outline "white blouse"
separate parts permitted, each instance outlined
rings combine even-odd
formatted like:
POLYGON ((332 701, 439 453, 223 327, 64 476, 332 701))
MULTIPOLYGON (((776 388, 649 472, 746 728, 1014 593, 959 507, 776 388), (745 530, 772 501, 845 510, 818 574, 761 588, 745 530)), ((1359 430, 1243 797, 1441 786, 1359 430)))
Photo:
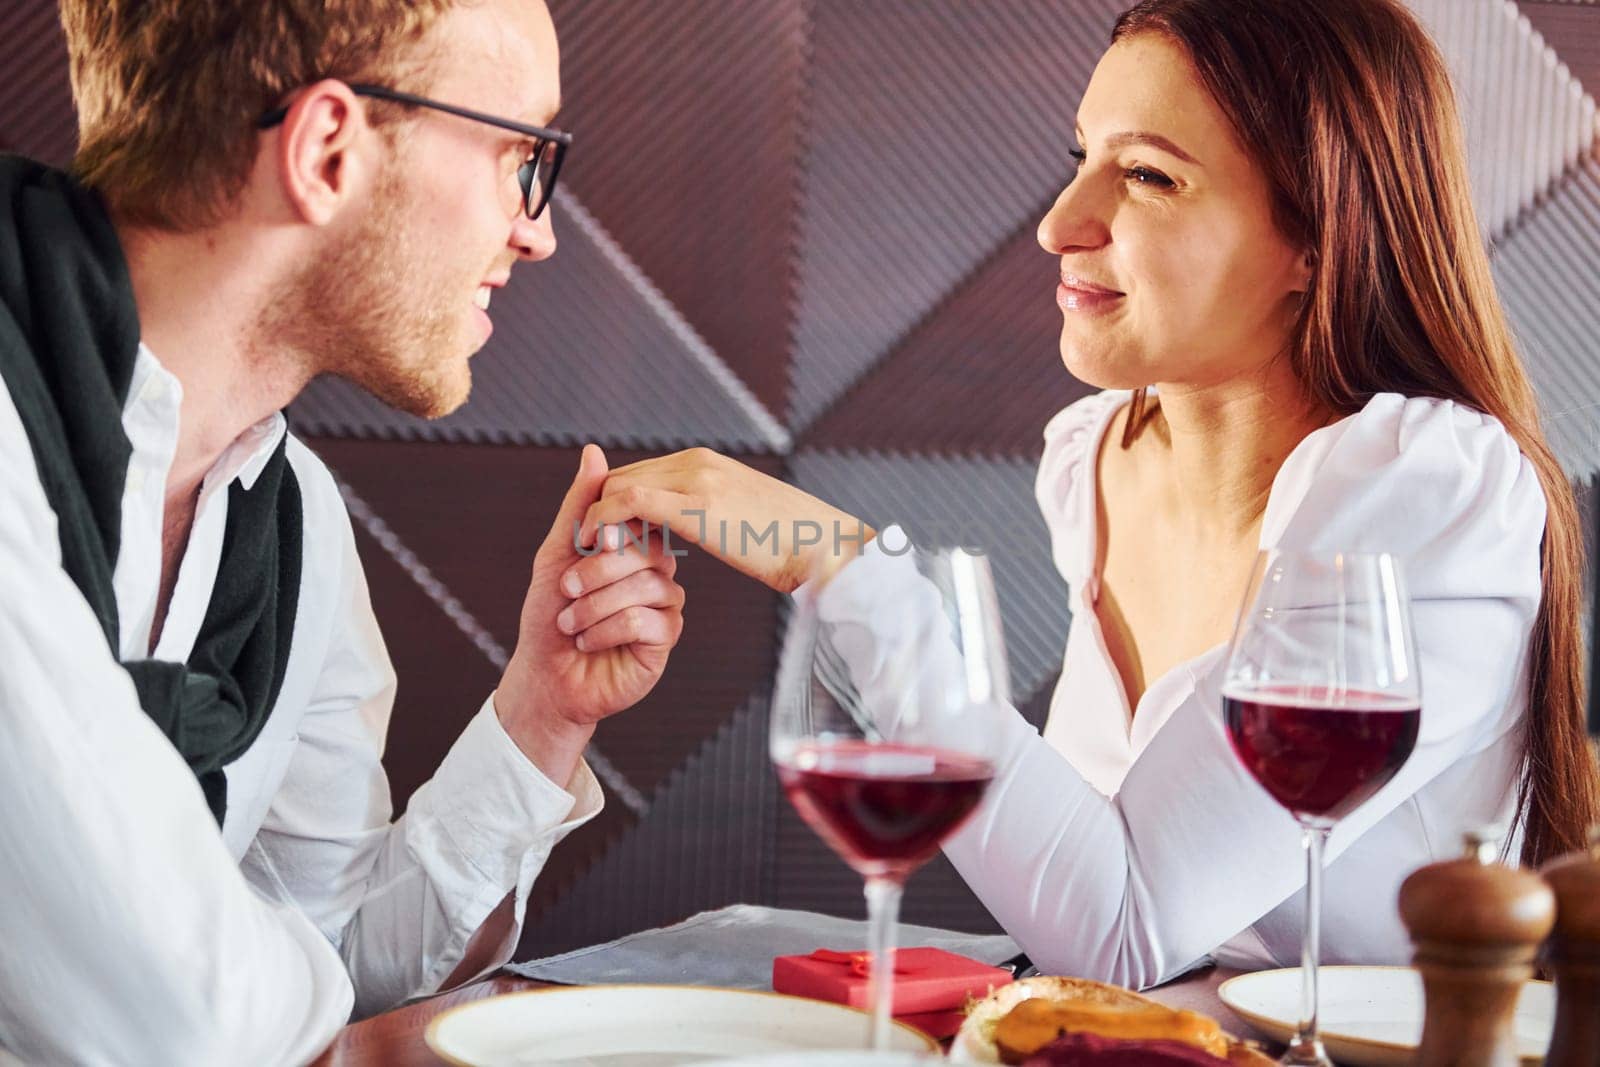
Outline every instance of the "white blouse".
MULTIPOLYGON (((983 807, 946 845, 946 852, 980 898, 1041 969, 1145 988, 1170 979, 1209 957, 1236 967, 1288 966, 1299 962, 1305 872, 1298 825, 1239 765, 1222 726, 1220 687, 1226 647, 1212 648, 1154 680, 1132 713, 1096 620, 1096 455, 1106 427, 1129 393, 1091 395, 1050 421, 1036 489, 1051 535, 1054 562, 1070 587, 1073 622, 1043 738, 1011 707, 991 710, 998 773, 983 807)), ((1390 783, 1338 825, 1326 851, 1321 957, 1328 963, 1404 963, 1411 948, 1395 907, 1400 883, 1416 867, 1456 852, 1466 828, 1511 820, 1521 759, 1529 637, 1541 594, 1540 555, 1546 504, 1533 468, 1497 420, 1451 402, 1381 394, 1361 411, 1305 437, 1274 479, 1262 526, 1261 547, 1393 552, 1402 558, 1410 588, 1423 692, 1422 729, 1413 755, 1390 783)), ((915 571, 876 542, 819 595, 825 617, 864 619, 845 655, 864 693, 895 659, 894 646, 928 638, 928 628, 904 623, 915 571)))

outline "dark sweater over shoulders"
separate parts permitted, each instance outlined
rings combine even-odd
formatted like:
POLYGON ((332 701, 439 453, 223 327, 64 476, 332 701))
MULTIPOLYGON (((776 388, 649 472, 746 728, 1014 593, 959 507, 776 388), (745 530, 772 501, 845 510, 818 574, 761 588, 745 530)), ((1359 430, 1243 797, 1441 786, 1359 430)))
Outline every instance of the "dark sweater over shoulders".
MULTIPOLYGON (((44 493, 56 515, 62 565, 101 623, 112 656, 121 660, 118 610, 112 581, 119 549, 121 509, 131 448, 121 419, 138 353, 140 330, 129 272, 115 228, 99 197, 64 172, 15 155, 0 155, 0 373, 27 434, 44 493)), ((285 442, 281 442, 251 490, 231 486, 221 561, 205 619, 187 664, 141 659, 122 660, 147 714, 166 734, 194 772, 220 825, 226 810, 225 766, 247 751, 271 713, 287 666, 300 580, 302 525, 300 491, 286 457, 285 442)))

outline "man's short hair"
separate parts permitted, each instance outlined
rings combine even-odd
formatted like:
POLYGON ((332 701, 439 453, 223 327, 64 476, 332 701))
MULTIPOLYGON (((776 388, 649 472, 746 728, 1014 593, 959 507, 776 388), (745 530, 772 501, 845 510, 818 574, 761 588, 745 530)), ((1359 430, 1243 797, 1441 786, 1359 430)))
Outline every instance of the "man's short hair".
MULTIPOLYGON (((403 80, 408 91, 427 92, 423 36, 454 0, 62 0, 61 10, 81 136, 74 169, 128 222, 174 230, 193 230, 217 223, 229 215, 248 179, 256 158, 256 120, 295 88, 326 78, 394 84, 403 80)), ((394 106, 373 100, 366 109, 373 124, 383 124, 397 116, 394 106)))

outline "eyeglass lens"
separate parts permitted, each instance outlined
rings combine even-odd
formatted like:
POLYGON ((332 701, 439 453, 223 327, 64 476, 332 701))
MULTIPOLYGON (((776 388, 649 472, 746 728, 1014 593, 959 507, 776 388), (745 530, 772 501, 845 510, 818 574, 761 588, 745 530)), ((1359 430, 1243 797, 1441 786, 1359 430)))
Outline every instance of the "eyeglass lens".
POLYGON ((559 145, 552 141, 540 141, 536 149, 536 155, 532 157, 519 168, 518 175, 524 194, 526 214, 531 218, 536 218, 541 214, 548 202, 555 177, 555 171, 558 155, 559 145))

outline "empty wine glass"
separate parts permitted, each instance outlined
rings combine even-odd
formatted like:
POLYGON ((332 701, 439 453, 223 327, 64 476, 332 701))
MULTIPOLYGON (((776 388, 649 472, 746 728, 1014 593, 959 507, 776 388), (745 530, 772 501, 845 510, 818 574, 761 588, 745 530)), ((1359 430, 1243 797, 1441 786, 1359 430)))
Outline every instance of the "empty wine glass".
POLYGON ((1281 1064, 1329 1065, 1317 1028, 1317 975, 1323 848, 1334 825, 1390 781, 1411 754, 1419 732, 1421 694, 1408 599, 1398 561, 1389 555, 1330 552, 1321 554, 1267 551, 1260 554, 1236 624, 1223 686, 1224 716, 1233 748, 1249 773, 1300 822, 1307 861, 1301 1020, 1281 1064))
POLYGON ((1000 619, 986 559, 963 551, 908 548, 900 556, 879 552, 856 559, 829 577, 817 576, 798 592, 783 644, 771 713, 770 752, 784 789, 803 820, 865 880, 871 957, 872 1048, 888 1050, 891 1019, 894 930, 904 883, 976 809, 994 773, 986 709, 1010 701, 1000 619))

